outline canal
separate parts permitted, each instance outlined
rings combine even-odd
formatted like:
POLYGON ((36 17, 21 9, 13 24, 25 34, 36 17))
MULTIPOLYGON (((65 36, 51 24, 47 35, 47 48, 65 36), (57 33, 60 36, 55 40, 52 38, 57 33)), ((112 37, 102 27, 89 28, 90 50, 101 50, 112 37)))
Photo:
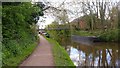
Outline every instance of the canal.
POLYGON ((76 66, 120 66, 120 47, 118 43, 108 42, 93 42, 93 38, 95 38, 94 36, 90 37, 91 36, 86 36, 86 37, 74 35, 73 34, 69 35, 71 33, 68 31, 69 32, 65 31, 49 31, 50 34, 52 38, 53 38, 63 46, 68 53, 71 59, 76 66))
POLYGON ((102 42, 90 43, 90 45, 87 41, 87 44, 83 43, 80 42, 80 43, 72 41, 70 42, 72 43, 66 46, 65 47, 65 48, 69 55, 71 59, 74 63, 76 66, 120 66, 120 46, 118 46, 118 43, 110 43, 112 42, 108 43, 102 42))

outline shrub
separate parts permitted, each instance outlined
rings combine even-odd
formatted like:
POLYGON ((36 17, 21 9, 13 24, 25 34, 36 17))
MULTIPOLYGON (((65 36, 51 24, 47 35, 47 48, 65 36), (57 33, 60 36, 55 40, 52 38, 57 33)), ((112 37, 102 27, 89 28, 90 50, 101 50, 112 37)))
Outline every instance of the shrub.
POLYGON ((113 30, 108 30, 108 31, 101 34, 100 34, 99 38, 102 40, 107 41, 112 41, 117 42, 118 40, 118 36, 119 38, 118 34, 119 30, 117 29, 113 30))

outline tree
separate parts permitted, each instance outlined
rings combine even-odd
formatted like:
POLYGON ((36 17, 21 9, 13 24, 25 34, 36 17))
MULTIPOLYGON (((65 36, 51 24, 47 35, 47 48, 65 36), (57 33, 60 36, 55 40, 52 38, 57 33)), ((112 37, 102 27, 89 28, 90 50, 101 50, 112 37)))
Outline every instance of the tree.
POLYGON ((3 49, 2 50, 3 54, 3 58, 2 56, 3 60, 3 65, 10 65, 8 64, 12 63, 15 64, 16 62, 14 63, 13 60, 9 60, 12 58, 20 56, 23 52, 23 51, 32 45, 29 44, 32 44, 36 42, 37 38, 37 34, 32 31, 34 29, 31 27, 35 25, 32 25, 36 23, 35 17, 36 18, 39 14, 39 12, 43 12, 39 10, 41 10, 38 6, 34 6, 29 2, 20 3, 16 2, 10 3, 12 2, 8 3, 10 2, 3 2, 2 9, 2 32, 3 38, 2 42, 3 46, 2 45, 3 49))

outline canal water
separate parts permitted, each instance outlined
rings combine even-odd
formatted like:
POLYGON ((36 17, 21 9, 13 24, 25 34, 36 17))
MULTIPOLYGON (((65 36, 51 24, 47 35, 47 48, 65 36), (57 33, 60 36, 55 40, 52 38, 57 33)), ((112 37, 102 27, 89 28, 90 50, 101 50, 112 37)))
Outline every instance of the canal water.
POLYGON ((81 43, 71 42, 71 44, 67 46, 65 46, 65 48, 67 51, 71 59, 74 63, 76 66, 120 66, 120 45, 119 47, 118 43, 107 43, 103 42, 91 43, 89 45, 81 43))

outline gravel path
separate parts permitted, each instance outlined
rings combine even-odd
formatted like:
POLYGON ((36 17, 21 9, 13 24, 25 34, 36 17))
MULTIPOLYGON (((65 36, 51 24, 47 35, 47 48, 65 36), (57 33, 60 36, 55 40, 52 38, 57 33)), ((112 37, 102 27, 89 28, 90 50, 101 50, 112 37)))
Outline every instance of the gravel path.
POLYGON ((24 66, 54 66, 54 62, 51 48, 51 45, 44 37, 40 35, 39 38, 40 36, 40 43, 30 56, 20 65, 21 67, 24 66))

